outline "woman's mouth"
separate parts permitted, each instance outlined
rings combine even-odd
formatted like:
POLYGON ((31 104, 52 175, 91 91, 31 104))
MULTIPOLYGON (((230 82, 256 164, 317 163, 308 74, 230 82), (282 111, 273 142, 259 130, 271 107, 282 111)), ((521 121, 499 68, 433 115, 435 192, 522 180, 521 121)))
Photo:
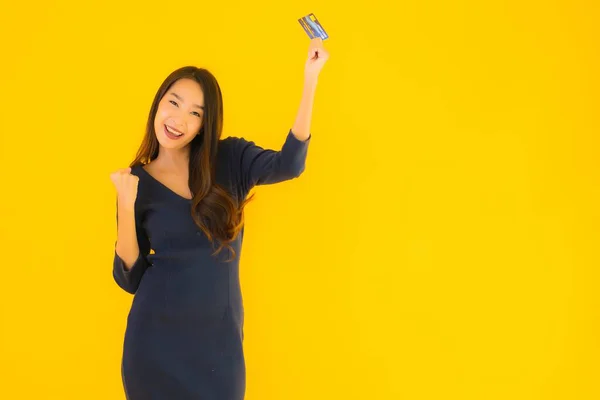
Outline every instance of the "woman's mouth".
POLYGON ((176 140, 182 137, 184 134, 166 125, 164 125, 164 130, 166 135, 169 139, 176 140))

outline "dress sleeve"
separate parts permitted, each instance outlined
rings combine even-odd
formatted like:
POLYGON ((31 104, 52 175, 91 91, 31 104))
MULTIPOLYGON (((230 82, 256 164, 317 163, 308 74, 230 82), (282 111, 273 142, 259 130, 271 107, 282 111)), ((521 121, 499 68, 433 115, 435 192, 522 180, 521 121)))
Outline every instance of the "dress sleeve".
POLYGON ((308 148, 312 134, 304 141, 297 139, 290 128, 281 150, 265 149, 243 138, 233 137, 234 142, 232 158, 234 175, 244 193, 248 193, 251 188, 256 185, 265 185, 277 183, 299 177, 304 170, 308 148))
MULTIPOLYGON (((133 294, 136 292, 144 273, 149 265, 146 257, 150 251, 150 244, 142 226, 139 212, 136 207, 135 216, 136 224, 136 232, 139 249, 139 256, 129 270, 125 269, 124 261, 119 256, 116 251, 116 241, 115 244, 113 270, 113 277, 118 286, 127 292, 133 294)), ((118 211, 117 213, 117 225, 118 223, 118 211)))

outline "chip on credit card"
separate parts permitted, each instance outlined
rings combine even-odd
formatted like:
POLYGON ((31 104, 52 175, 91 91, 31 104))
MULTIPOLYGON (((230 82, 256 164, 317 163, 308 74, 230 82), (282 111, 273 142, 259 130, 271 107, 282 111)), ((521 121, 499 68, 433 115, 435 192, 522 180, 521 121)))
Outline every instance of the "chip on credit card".
POLYGON ((304 29, 308 35, 311 40, 318 37, 324 40, 328 38, 328 35, 323 28, 313 13, 303 17, 298 20, 301 25, 304 29))

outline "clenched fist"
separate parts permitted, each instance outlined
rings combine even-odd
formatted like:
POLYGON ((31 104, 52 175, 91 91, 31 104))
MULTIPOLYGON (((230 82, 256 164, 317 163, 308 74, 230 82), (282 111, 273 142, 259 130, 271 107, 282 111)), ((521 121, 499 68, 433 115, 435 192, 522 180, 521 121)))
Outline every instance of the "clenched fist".
POLYGON ((110 174, 110 178, 116 189, 118 197, 118 206, 121 207, 128 211, 134 211, 135 202, 137 197, 137 194, 139 178, 135 175, 131 174, 131 168, 120 169, 110 174))

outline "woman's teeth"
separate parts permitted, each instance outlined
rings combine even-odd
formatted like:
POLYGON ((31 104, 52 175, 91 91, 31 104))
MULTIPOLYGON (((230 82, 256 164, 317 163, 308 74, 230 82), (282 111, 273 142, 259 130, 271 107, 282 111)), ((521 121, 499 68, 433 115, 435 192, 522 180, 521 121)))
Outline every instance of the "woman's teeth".
POLYGON ((179 136, 183 136, 183 133, 178 133, 180 132, 175 131, 168 126, 165 125, 166 129, 171 133, 176 136, 181 137, 179 136))

